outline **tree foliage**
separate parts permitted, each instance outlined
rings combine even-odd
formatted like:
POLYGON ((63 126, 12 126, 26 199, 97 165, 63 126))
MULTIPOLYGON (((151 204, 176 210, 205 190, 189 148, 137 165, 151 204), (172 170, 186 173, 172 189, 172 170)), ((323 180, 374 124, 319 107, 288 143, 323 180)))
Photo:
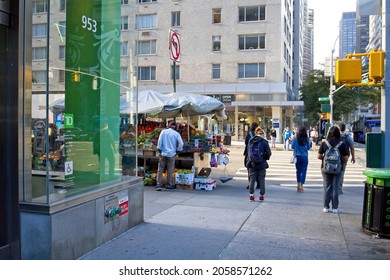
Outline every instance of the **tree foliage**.
MULTIPOLYGON (((324 71, 314 69, 307 76, 304 84, 300 87, 301 95, 301 100, 304 101, 305 111, 305 117, 308 118, 309 125, 315 125, 319 119, 321 111, 321 104, 329 104, 329 102, 323 102, 319 101, 319 97, 329 97, 330 82, 330 78, 324 76, 324 71)), ((333 118, 335 122, 340 121, 343 114, 351 113, 352 111, 357 110, 361 106, 366 106, 370 103, 376 103, 380 102, 380 91, 374 87, 344 87, 333 94, 333 118)), ((337 89, 342 85, 336 85, 337 89)))

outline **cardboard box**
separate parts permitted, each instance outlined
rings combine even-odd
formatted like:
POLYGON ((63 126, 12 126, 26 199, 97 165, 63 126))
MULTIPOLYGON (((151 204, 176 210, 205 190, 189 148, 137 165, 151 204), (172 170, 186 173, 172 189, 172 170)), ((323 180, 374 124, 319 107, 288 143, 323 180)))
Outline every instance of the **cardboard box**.
POLYGON ((203 184, 209 183, 215 181, 210 177, 206 177, 208 178, 202 177, 195 177, 194 179, 194 183, 198 183, 203 184))
POLYGON ((184 174, 176 173, 175 179, 175 183, 178 184, 185 185, 189 185, 193 184, 194 180, 194 175, 193 173, 189 174, 184 174))
POLYGON ((175 187, 176 185, 176 189, 181 190, 194 190, 194 184, 188 184, 190 185, 182 184, 176 184, 175 187))
POLYGON ((156 154, 156 152, 152 150, 143 150, 143 155, 148 156, 155 156, 156 154))
POLYGON ((211 180, 205 183, 196 183, 195 185, 195 189, 198 190, 205 190, 209 191, 214 190, 212 189, 216 187, 216 180, 211 180))

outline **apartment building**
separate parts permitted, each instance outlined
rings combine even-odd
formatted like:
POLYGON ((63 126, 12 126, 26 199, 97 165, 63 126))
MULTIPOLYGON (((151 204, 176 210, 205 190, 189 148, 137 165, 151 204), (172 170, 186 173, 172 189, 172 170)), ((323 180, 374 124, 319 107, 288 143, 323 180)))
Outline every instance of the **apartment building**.
MULTIPOLYGON (((228 119, 220 123, 220 132, 224 131, 228 123, 232 126, 235 140, 243 140, 249 123, 258 121, 263 128, 292 126, 294 109, 303 105, 299 98, 298 90, 302 77, 302 47, 294 49, 294 35, 298 38, 295 42, 303 43, 303 36, 300 32, 304 25, 294 26, 294 16, 299 19, 303 14, 298 9, 307 9, 307 5, 297 5, 293 2, 307 2, 286 0, 259 1, 251 0, 234 1, 148 0, 121 0, 122 5, 121 28, 121 94, 133 94, 138 90, 150 89, 162 92, 189 92, 210 95, 225 102, 228 119), (169 44, 169 31, 173 31, 180 35, 180 61, 175 64, 175 76, 176 88, 173 87, 173 62, 170 57, 169 44)), ((32 101, 33 119, 40 119, 45 111, 45 97, 46 82, 45 78, 46 54, 50 56, 49 80, 50 86, 50 102, 63 97, 65 76, 65 68, 66 0, 51 1, 50 29, 51 51, 46 50, 44 37, 47 29, 47 8, 44 0, 33 1, 33 97, 32 101)))

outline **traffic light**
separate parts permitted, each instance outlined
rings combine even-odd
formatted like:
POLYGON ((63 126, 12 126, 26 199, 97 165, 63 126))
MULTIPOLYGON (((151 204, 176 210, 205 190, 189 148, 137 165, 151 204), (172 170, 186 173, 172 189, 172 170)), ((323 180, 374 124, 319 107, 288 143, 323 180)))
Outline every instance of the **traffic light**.
POLYGON ((74 82, 80 82, 80 75, 78 71, 75 71, 71 73, 71 80, 74 82))
POLYGON ((385 52, 383 51, 372 50, 369 54, 369 80, 371 81, 380 82, 384 77, 384 66, 385 52))
POLYGON ((361 59, 358 59, 353 58, 349 59, 340 59, 336 60, 335 71, 335 82, 338 83, 348 83, 361 82, 362 68, 362 64, 361 59))

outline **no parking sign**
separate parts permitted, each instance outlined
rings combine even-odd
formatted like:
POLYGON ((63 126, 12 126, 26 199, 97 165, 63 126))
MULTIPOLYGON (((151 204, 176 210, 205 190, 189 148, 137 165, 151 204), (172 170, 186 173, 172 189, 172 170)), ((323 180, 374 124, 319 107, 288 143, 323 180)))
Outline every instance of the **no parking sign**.
POLYGON ((170 41, 169 46, 171 58, 173 60, 176 62, 180 62, 180 35, 176 32, 171 30, 170 33, 170 41))

